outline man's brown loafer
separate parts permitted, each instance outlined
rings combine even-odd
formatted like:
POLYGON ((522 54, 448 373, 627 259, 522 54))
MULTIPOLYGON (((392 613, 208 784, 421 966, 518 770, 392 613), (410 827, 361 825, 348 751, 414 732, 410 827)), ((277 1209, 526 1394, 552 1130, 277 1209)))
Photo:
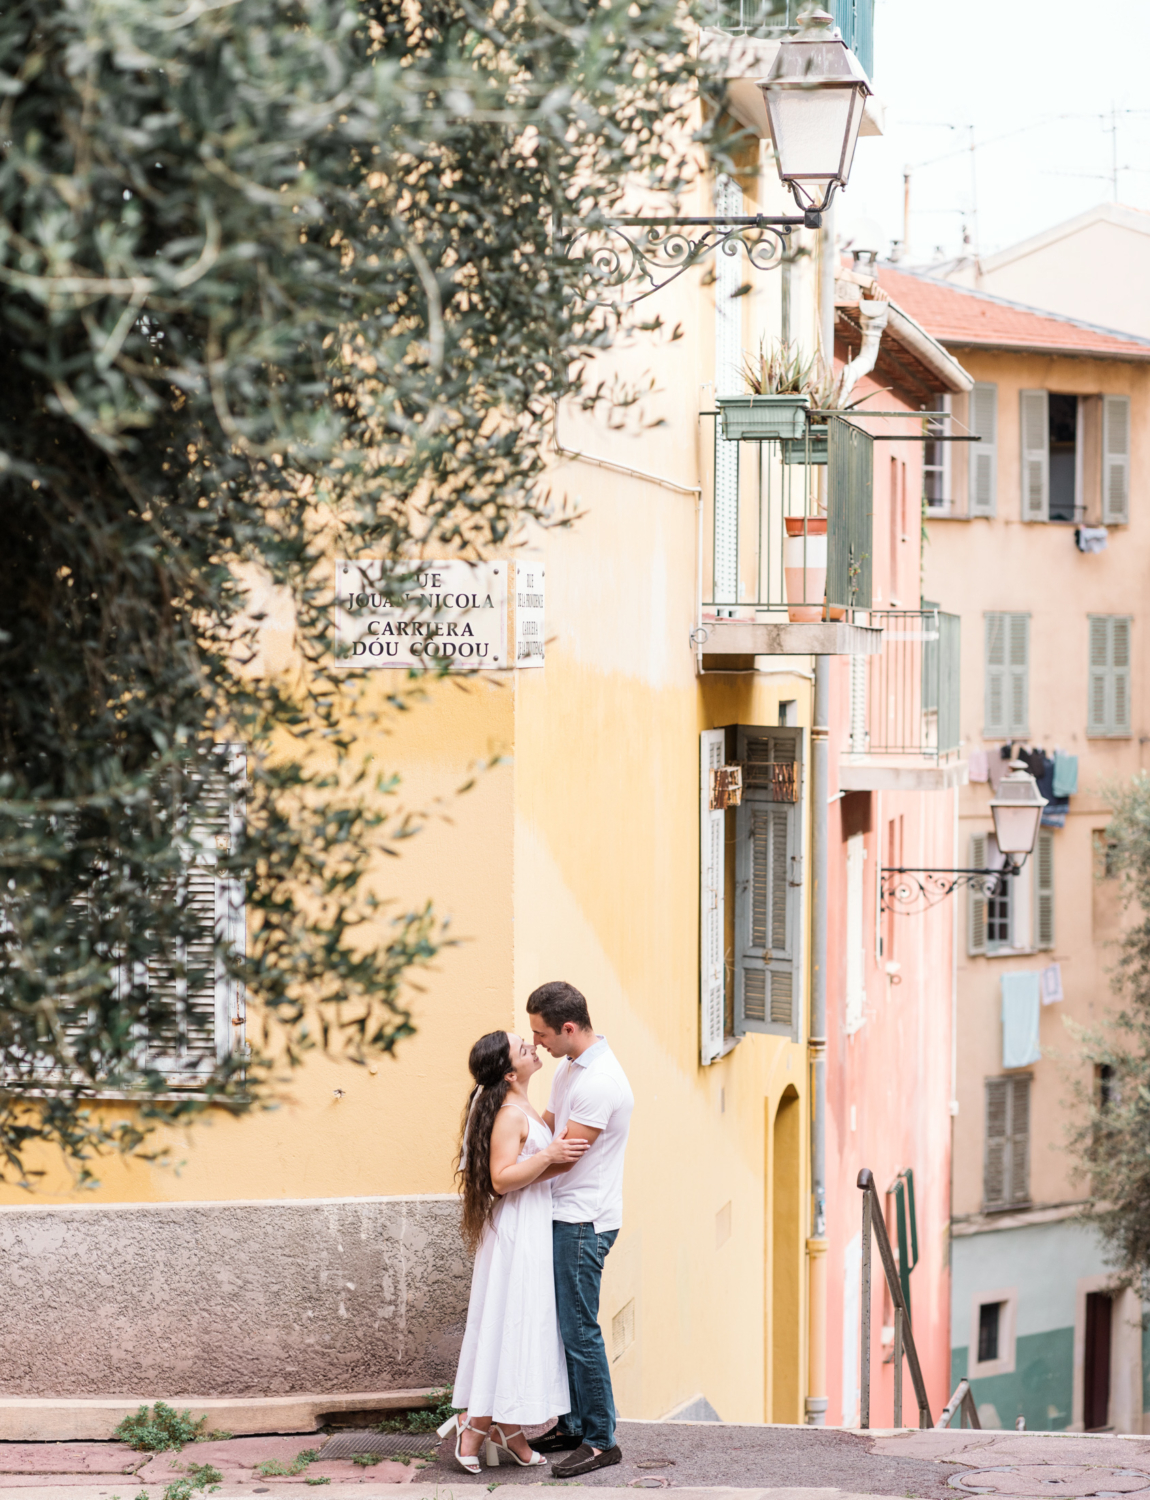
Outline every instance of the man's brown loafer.
POLYGON ((555 1477, 563 1479, 576 1477, 603 1468, 621 1463, 622 1455, 618 1445, 596 1454, 590 1445, 584 1443, 567 1459, 551 1465, 551 1472, 555 1477))

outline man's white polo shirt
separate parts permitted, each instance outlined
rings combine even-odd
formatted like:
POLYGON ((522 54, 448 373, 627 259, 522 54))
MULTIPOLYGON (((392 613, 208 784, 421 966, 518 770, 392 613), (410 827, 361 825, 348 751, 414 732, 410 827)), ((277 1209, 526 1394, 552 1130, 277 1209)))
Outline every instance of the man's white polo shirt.
POLYGON ((592 1223, 597 1234, 622 1227, 622 1195, 624 1156, 635 1099, 627 1079, 603 1035, 578 1058, 568 1058, 557 1068, 547 1108, 554 1118, 557 1137, 569 1122, 599 1129, 601 1133, 570 1171, 552 1180, 553 1220, 569 1223, 592 1223))

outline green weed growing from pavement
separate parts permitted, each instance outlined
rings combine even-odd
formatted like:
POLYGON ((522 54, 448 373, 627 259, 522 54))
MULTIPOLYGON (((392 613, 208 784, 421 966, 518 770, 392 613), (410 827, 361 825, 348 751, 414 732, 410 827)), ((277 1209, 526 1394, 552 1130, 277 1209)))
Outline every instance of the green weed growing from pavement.
POLYGON ((193 1422, 188 1409, 180 1413, 160 1400, 151 1408, 143 1404, 135 1413, 124 1418, 115 1429, 113 1437, 127 1444, 137 1451, 157 1452, 182 1449, 185 1445, 201 1438, 207 1419, 205 1415, 193 1422))
POLYGON ((300 1475, 319 1455, 319 1450, 307 1449, 300 1452, 290 1466, 285 1466, 277 1460, 266 1460, 256 1466, 257 1473, 262 1477, 294 1477, 300 1475))
POLYGON ((460 1409, 451 1406, 451 1389, 444 1388, 430 1392, 428 1400, 433 1403, 426 1408, 407 1411, 395 1417, 384 1419, 377 1424, 375 1430, 381 1433, 433 1433, 460 1409))

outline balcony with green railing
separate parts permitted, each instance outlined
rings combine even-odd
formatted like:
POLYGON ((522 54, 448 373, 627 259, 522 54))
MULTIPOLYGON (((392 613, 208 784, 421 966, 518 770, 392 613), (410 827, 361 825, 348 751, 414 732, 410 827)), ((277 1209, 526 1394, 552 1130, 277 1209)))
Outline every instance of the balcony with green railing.
POLYGON ((880 650, 881 632, 870 619, 873 505, 873 438, 850 420, 785 405, 807 397, 722 398, 719 411, 704 415, 714 422, 713 463, 705 476, 700 517, 701 596, 696 640, 703 669, 731 667, 735 658, 797 653, 866 655, 880 650))
MULTIPOLYGON (((810 0, 710 0, 708 19, 711 25, 723 31, 769 39, 779 39, 798 30, 799 15, 810 5, 810 0)), ((874 31, 874 0, 824 0, 825 8, 833 15, 834 21, 848 47, 854 52, 869 78, 873 77, 874 31)))

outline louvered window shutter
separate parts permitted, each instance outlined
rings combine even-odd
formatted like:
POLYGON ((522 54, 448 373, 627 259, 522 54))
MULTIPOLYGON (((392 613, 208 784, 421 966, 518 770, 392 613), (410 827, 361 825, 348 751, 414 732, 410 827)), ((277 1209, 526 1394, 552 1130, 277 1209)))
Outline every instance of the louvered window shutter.
POLYGON ((1116 736, 1125 736, 1131 733, 1130 654, 1131 622, 1130 617, 1114 617, 1111 624, 1111 715, 1110 732, 1116 736))
POLYGON ((725 763, 725 730, 704 730, 700 737, 700 953, 701 1061, 706 1066, 722 1053, 724 1040, 725 960, 725 811, 710 809, 712 773, 725 763))
POLYGON ((1007 1201, 1012 1207, 1029 1203, 1029 1098, 1031 1079, 1025 1076, 1003 1080, 1008 1084, 1007 1095, 1009 1104, 1008 1189, 1007 1201))
POLYGON ((1130 422, 1130 402, 1127 396, 1104 396, 1103 401, 1103 438, 1102 519, 1105 525, 1123 525, 1129 521, 1130 422))
MULTIPOLYGON (((980 889, 973 885, 968 887, 968 952, 972 955, 985 954, 987 941, 987 899, 980 889)), ((985 834, 974 834, 970 842, 970 868, 987 869, 987 839, 985 834)))
POLYGON ((1095 737, 1125 737, 1131 733, 1131 618, 1117 616, 1089 616, 1088 704, 1087 735, 1095 737))
POLYGON ((979 443, 970 445, 969 488, 969 512, 970 516, 993 517, 996 513, 997 446, 997 409, 998 389, 996 384, 979 382, 974 385, 970 398, 971 429, 980 439, 979 443))
POLYGON ((1109 697, 1110 636, 1111 616, 1090 616, 1089 622, 1088 709, 1087 734, 1095 737, 1107 734, 1109 697))
POLYGON ((191 854, 183 881, 182 897, 199 930, 193 942, 179 943, 168 962, 157 958, 148 965, 147 981, 154 1005, 158 1000, 160 1015, 150 1027, 146 1045, 152 1065, 178 1082, 193 1083, 243 1044, 243 998, 241 986, 228 971, 224 950, 241 957, 246 950, 246 918, 243 883, 221 869, 221 856, 235 851, 243 816, 235 795, 244 773, 243 752, 229 747, 221 774, 208 777, 190 817, 188 833, 191 854))
POLYGON ((1035 867, 1036 945, 1040 950, 1054 947, 1054 838, 1051 829, 1040 829, 1038 835, 1035 867))
POLYGON ((985 668, 984 735, 988 738, 1005 737, 1008 731, 1007 703, 1007 616, 1001 613, 988 613, 985 617, 985 668))
POLYGON ((1006 637, 1008 692, 1008 734, 1012 737, 1026 736, 1028 732, 1028 655, 1029 615, 1014 612, 1006 617, 1006 637))
POLYGON ((800 998, 798 958, 801 902, 800 834, 802 801, 801 730, 739 728, 739 758, 743 764, 743 797, 737 816, 735 958, 736 1030, 795 1035, 800 998))
POLYGON ((1021 481, 1022 517, 1023 521, 1046 521, 1048 517, 1049 471, 1049 436, 1048 395, 1047 391, 1023 390, 1021 394, 1021 443, 1022 465, 1021 481))
POLYGON ((983 1207, 987 1211, 1008 1206, 1008 1126, 1009 1092, 1013 1079, 997 1078, 986 1080, 986 1090, 983 1207))

